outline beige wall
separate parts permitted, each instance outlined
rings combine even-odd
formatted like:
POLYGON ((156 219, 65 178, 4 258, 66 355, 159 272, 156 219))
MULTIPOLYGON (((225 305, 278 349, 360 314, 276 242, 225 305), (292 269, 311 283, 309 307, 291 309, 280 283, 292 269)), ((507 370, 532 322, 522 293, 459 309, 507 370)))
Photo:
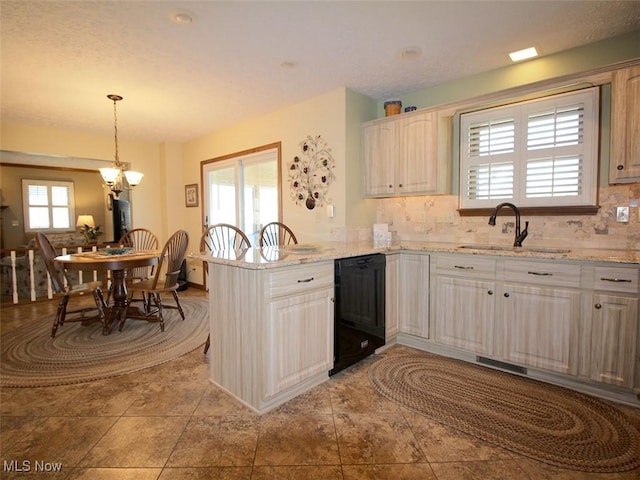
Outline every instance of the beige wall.
MULTIPOLYGON (((58 156, 68 156, 80 159, 95 159, 112 161, 114 153, 113 135, 98 135, 75 131, 67 131, 47 127, 10 123, 1 123, 0 150, 58 156)), ((158 213, 163 204, 166 196, 163 186, 166 179, 162 176, 159 145, 143 142, 130 142, 119 138, 119 153, 121 161, 130 163, 132 169, 145 173, 142 183, 131 193, 133 226, 139 228, 147 228, 155 232, 166 232, 165 217, 158 213)), ((85 168, 81 160, 78 160, 77 168, 85 168)), ((161 239, 165 240, 166 236, 160 235, 161 239)), ((99 172, 95 173, 99 181, 99 172)), ((105 201, 107 192, 105 189, 104 196, 105 201)))
MULTIPOLYGON (((353 238, 367 233, 375 215, 375 201, 362 199, 362 180, 360 150, 360 123, 374 117, 376 105, 373 100, 342 88, 327 93, 211 134, 183 145, 175 144, 159 145, 119 141, 121 160, 131 162, 132 167, 146 173, 142 183, 134 190, 132 197, 134 226, 147 228, 160 233, 161 238, 166 238, 177 229, 186 228, 191 236, 188 253, 196 253, 203 222, 202 201, 198 208, 186 208, 184 202, 184 184, 200 183, 200 161, 276 142, 282 143, 283 220, 293 228, 301 242, 311 243, 325 240, 353 238), (295 205, 289 194, 287 167, 294 156, 300 154, 300 142, 310 135, 320 134, 328 142, 336 162, 335 174, 336 179, 329 189, 329 196, 335 206, 335 218, 328 218, 325 207, 312 210, 295 205)), ((2 127, 2 138, 0 149, 4 150, 109 160, 113 154, 112 137, 65 131, 40 127, 4 123, 2 127)), ((189 279, 199 284, 202 277, 198 262, 193 262, 196 269, 189 279)))
MULTIPOLYGON (((74 185, 76 215, 85 214, 93 215, 96 225, 105 226, 105 215, 103 199, 104 195, 100 178, 95 173, 54 169, 19 167, 0 165, 0 186, 2 190, 2 204, 8 207, 2 211, 3 233, 2 246, 7 249, 14 249, 27 244, 34 234, 24 234, 24 218, 22 204, 22 179, 72 181, 74 185)), ((70 231, 77 232, 74 219, 70 231)), ((104 241, 104 236, 99 238, 104 241)))
MULTIPOLYGON (((373 201, 363 199, 361 194, 360 123, 371 118, 375 113, 375 101, 343 88, 339 88, 327 93, 213 133, 184 145, 183 154, 184 184, 200 183, 200 162, 207 160, 281 141, 282 166, 282 220, 291 227, 301 243, 313 243, 336 239, 350 239, 369 231, 375 215, 375 205, 373 201), (298 205, 291 199, 288 178, 288 166, 295 156, 301 153, 300 144, 308 136, 321 135, 331 148, 335 163, 335 180, 329 188, 328 196, 335 207, 335 216, 329 219, 326 207, 316 207, 313 211, 298 205)), ((184 217, 190 233, 190 252, 197 251, 198 245, 196 241, 202 231, 203 215, 201 208, 182 209, 181 213, 184 217)), ((199 282, 202 275, 199 262, 190 262, 190 268, 196 269, 189 277, 191 281, 199 282)), ((210 223, 215 223, 215 219, 210 219, 210 223)))
MULTIPOLYGON (((214 158, 276 142, 281 142, 282 153, 283 211, 283 221, 293 229, 301 243, 307 243, 327 240, 346 234, 345 230, 349 227, 372 224, 374 212, 372 207, 361 208, 366 202, 361 195, 360 178, 349 178, 360 175, 360 123, 375 111, 375 103, 370 99, 341 88, 237 125, 215 132, 183 146, 185 183, 200 183, 200 162, 214 158), (294 157, 301 153, 300 144, 308 135, 321 135, 331 148, 335 163, 335 182, 330 186, 328 196, 335 206, 335 218, 328 218, 325 207, 318 207, 312 210, 299 206, 291 199, 288 181, 288 166, 294 157), (355 218, 348 216, 346 205, 351 209, 366 212, 355 218), (346 113, 349 104, 354 105, 350 117, 350 126, 346 122, 346 113)), ((197 220, 193 212, 186 212, 192 235, 198 234, 202 219, 202 209, 198 209, 200 216, 197 220)), ((215 219, 210 219, 210 223, 215 223, 215 219)))

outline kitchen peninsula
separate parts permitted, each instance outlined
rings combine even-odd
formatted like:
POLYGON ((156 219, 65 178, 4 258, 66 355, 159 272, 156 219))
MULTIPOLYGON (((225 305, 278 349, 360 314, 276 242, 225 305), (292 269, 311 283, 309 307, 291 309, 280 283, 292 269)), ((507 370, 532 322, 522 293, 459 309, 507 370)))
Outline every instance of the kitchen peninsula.
POLYGON ((368 243, 329 243, 321 246, 298 245, 219 251, 193 257, 209 263, 210 345, 210 380, 257 412, 262 414, 328 379, 328 371, 333 368, 333 328, 334 260, 374 253, 387 254, 386 322, 387 344, 396 342, 424 350, 515 372, 638 406, 640 389, 638 299, 640 279, 640 251, 491 246, 409 242, 378 248, 368 243))

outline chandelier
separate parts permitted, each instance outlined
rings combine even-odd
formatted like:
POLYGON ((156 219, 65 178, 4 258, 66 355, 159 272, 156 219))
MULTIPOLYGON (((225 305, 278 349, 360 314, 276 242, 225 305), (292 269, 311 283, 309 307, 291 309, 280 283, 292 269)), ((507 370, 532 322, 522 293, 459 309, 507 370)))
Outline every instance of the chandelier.
POLYGON ((117 118, 116 102, 120 101, 124 97, 114 94, 110 94, 106 97, 113 101, 114 109, 115 144, 115 161, 111 168, 100 168, 99 170, 105 183, 107 184, 116 197, 123 191, 122 177, 124 176, 129 186, 134 187, 140 183, 144 174, 139 172, 128 170, 126 165, 120 162, 118 151, 118 141, 117 118))

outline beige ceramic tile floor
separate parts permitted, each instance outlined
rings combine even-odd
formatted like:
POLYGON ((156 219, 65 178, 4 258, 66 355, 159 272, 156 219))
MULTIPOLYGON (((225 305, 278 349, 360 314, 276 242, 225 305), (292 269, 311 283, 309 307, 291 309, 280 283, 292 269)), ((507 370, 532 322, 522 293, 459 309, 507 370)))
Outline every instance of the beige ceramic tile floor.
MULTIPOLYGON (((207 358, 198 350, 171 362, 133 374, 84 384, 55 387, 1 390, 0 479, 179 480, 213 479, 236 480, 362 480, 375 479, 410 480, 517 480, 639 479, 640 471, 617 474, 591 474, 559 469, 526 458, 460 433, 398 406, 375 393, 367 378, 367 368, 376 358, 371 357, 333 377, 323 384, 267 414, 258 416, 208 382, 207 358), (5 461, 31 462, 31 472, 7 472, 5 461), (36 461, 63 464, 60 472, 34 472, 36 461)), ((25 317, 43 317, 43 321, 49 321, 52 310, 49 304, 2 308, 2 331, 6 331, 25 317)), ((640 425, 640 411, 625 409, 640 425)), ((401 352, 405 347, 393 347, 386 354, 401 352)), ((203 295, 189 289, 182 295, 203 295)))

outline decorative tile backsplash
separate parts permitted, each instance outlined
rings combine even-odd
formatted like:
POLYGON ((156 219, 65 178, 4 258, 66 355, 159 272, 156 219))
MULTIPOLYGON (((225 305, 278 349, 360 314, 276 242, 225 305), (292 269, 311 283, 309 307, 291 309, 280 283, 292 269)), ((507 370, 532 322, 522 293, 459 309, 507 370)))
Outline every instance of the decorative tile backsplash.
MULTIPOLYGON (((599 248, 640 250, 640 219, 637 204, 640 197, 640 184, 605 186, 599 189, 599 212, 595 215, 565 216, 522 216, 521 222, 529 221, 529 234, 523 245, 527 246, 599 248), (629 223, 616 222, 616 211, 619 206, 628 206, 637 205, 629 208, 629 223)), ((376 223, 388 223, 390 229, 399 240, 469 243, 480 244, 512 244, 514 237, 515 219, 513 215, 498 215, 495 227, 488 225, 488 217, 460 217, 457 211, 458 196, 435 196, 396 197, 377 200, 376 213, 376 223)))

